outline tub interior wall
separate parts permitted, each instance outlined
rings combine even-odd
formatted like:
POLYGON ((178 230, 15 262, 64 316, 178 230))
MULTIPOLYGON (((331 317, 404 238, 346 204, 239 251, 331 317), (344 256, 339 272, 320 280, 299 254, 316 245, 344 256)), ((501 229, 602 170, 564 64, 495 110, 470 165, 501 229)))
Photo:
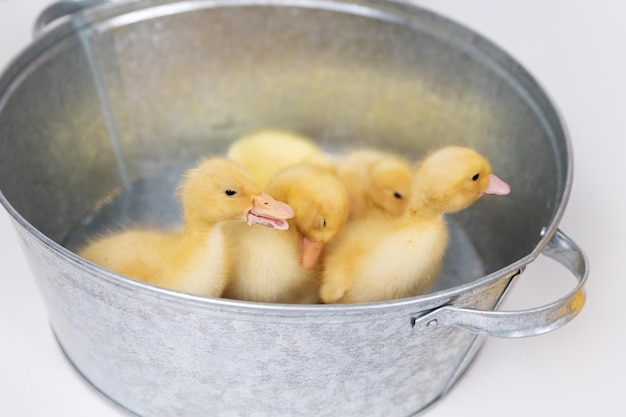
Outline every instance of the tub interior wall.
POLYGON ((120 178, 111 149, 109 134, 102 116, 101 106, 85 54, 77 36, 71 36, 62 40, 24 68, 21 75, 15 82, 12 93, 0 98, 0 190, 14 209, 36 228, 55 241, 60 242, 81 217, 85 215, 103 195, 120 184, 120 178))
POLYGON ((96 204, 126 183, 152 177, 174 167, 190 165, 204 155, 224 153, 230 142, 243 134, 262 128, 288 129, 313 137, 328 151, 336 153, 355 147, 371 146, 401 153, 410 159, 419 159, 428 149, 445 144, 463 144, 474 147, 489 158, 496 173, 510 184, 513 192, 505 198, 482 198, 475 206, 454 216, 468 230, 485 262, 487 272, 495 271, 530 253, 537 243, 541 228, 550 224, 562 199, 566 164, 563 134, 556 119, 541 93, 517 84, 510 70, 487 61, 471 42, 433 29, 416 19, 411 26, 352 13, 287 6, 250 6, 200 9, 122 24, 119 20, 101 22, 63 39, 37 60, 29 63, 0 103, 0 187, 8 202, 34 226, 59 244, 96 204))

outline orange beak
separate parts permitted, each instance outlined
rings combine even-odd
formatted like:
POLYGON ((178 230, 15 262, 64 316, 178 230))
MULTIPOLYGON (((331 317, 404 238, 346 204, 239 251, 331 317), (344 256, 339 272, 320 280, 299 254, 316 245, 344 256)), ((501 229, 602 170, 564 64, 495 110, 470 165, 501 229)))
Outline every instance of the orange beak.
POLYGON ((323 242, 319 242, 313 241, 306 237, 302 236, 301 235, 300 239, 301 265, 307 269, 312 269, 316 265, 319 258, 323 250, 324 244, 323 242))

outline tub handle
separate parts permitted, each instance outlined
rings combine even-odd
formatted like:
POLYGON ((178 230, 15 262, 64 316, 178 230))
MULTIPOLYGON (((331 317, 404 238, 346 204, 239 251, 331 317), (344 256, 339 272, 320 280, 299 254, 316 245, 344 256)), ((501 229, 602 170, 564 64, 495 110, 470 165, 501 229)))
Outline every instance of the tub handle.
POLYGON ((65 0, 63 1, 59 1, 48 6, 40 13, 35 23, 33 33, 34 38, 38 37, 54 22, 64 17, 73 15, 86 9, 103 4, 111 2, 111 0, 65 0))
POLYGON ((562 232, 557 230, 544 249, 542 253, 565 266, 574 274, 578 281, 577 286, 568 294, 555 302, 533 309, 514 311, 487 311, 451 306, 443 306, 413 320, 414 330, 425 333, 433 331, 442 326, 455 326, 482 335, 505 338, 518 338, 538 335, 558 329, 574 318, 582 309, 585 303, 585 297, 584 286, 587 278, 589 267, 586 257, 580 248, 562 232))

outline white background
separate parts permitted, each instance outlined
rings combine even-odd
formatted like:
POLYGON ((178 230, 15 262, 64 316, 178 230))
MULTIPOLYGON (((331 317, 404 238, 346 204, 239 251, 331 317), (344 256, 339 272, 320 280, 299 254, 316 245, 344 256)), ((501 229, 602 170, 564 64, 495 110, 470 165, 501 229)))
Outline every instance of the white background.
MULTIPOLYGON (((624 324, 626 283, 623 263, 626 259, 626 189, 626 165, 624 153, 626 106, 626 4, 620 0, 604 1, 560 0, 556 1, 520 0, 510 1, 433 0, 416 2, 464 24, 485 36, 513 55, 539 80, 557 105, 568 125, 574 146, 575 170, 573 190, 560 228, 586 251, 592 267, 587 287, 588 301, 582 313, 565 327, 549 334, 527 339, 510 340, 490 339, 464 378, 444 399, 426 413, 428 417, 475 416, 605 416, 623 413, 623 381, 626 374, 626 328, 624 324)), ((123 414, 84 382, 67 363, 53 339, 40 298, 6 212, 0 208, 0 416, 115 417, 123 414)), ((531 265, 510 294, 504 309, 530 308, 556 299, 574 287, 574 280, 563 268, 542 257, 531 265)), ((31 29, 37 15, 49 2, 45 0, 0 0, 0 66, 4 67, 31 39, 31 29)))

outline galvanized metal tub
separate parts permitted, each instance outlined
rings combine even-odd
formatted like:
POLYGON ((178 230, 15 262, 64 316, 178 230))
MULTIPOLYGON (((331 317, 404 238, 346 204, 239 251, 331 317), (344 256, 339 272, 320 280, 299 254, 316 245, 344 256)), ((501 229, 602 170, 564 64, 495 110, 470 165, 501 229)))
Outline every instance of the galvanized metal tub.
POLYGON ((70 361, 93 386, 127 410, 140 416, 405 416, 422 411, 443 396, 469 366, 485 336, 525 337, 553 330, 568 322, 582 309, 588 265, 583 252, 557 228, 572 184, 572 155, 565 127, 545 93, 527 72, 502 50, 471 30, 418 7, 375 0, 282 0, 198 1, 151 0, 110 3, 99 1, 57 3, 42 13, 35 41, 5 71, 0 81, 0 200, 12 217, 44 299, 54 333, 70 361), (238 135, 264 127, 289 128, 316 138, 329 153, 367 144, 417 158, 429 148, 450 142, 473 146, 489 157, 496 173, 512 185, 512 194, 504 198, 480 200, 475 206, 450 218, 452 241, 440 283, 433 293, 410 299, 349 306, 295 306, 241 302, 177 293, 124 278, 82 260, 70 250, 94 230, 136 222, 175 223, 179 213, 169 194, 180 172, 206 153, 222 153, 238 135), (516 276, 541 253, 568 267, 578 282, 569 295, 544 306, 522 311, 502 312, 495 310, 516 276))

